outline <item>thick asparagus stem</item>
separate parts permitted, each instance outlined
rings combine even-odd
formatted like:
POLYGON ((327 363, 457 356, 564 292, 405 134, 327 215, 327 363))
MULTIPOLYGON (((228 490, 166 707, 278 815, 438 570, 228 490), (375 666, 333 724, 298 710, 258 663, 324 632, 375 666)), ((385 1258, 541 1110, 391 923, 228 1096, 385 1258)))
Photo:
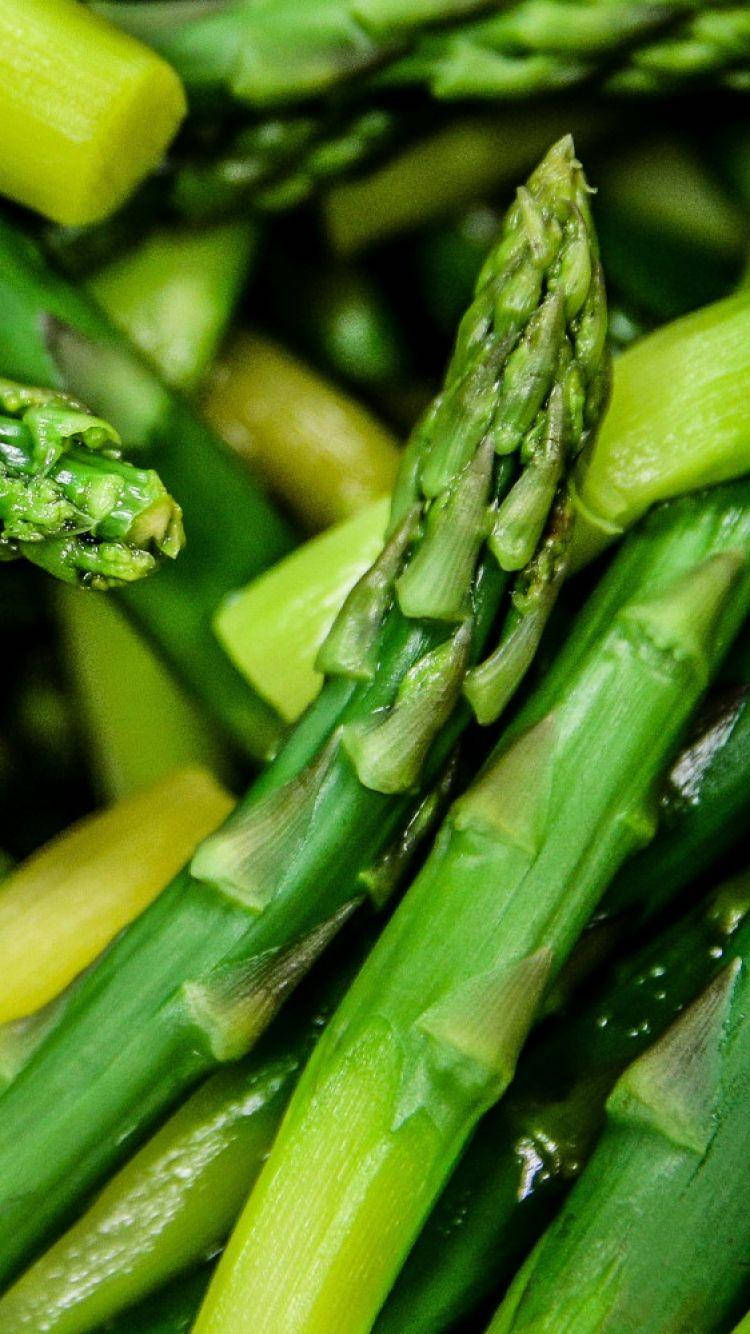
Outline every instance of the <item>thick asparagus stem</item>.
POLYGON ((630 555, 614 564, 568 644, 468 792, 452 807, 433 852, 337 1012, 303 1075, 266 1166, 219 1266, 195 1330, 220 1334, 251 1328, 261 1334, 370 1329, 402 1260, 474 1125, 510 1083, 519 1050, 551 983, 624 856, 653 833, 652 790, 693 708, 750 607, 750 485, 746 482, 664 508, 647 523, 640 579, 633 579, 630 555))
POLYGON ((60 222, 83 225, 110 214, 158 164, 186 109, 184 93, 174 70, 150 50, 70 0, 2 0, 0 7, 0 120, 4 129, 0 149, 0 192, 60 222))
MULTIPOLYGON (((540 633, 543 604, 564 563, 566 532, 558 503, 548 528, 543 511, 556 503, 547 463, 555 451, 560 473, 597 421, 606 389, 605 308, 581 169, 568 139, 552 149, 510 211, 501 243, 491 256, 460 332, 445 388, 413 438, 395 493, 391 536, 383 555, 355 589, 333 629, 328 666, 337 669, 315 705, 221 831, 203 843, 192 862, 112 948, 88 978, 60 1026, 3 1096, 0 1112, 0 1269, 8 1276, 148 1126, 202 1074, 249 1049, 282 1000, 364 894, 383 899, 382 863, 441 774, 469 715, 459 700, 467 668, 499 621, 501 642, 516 643, 529 618, 540 633), (493 556, 483 551, 490 505, 496 534, 517 533, 517 500, 527 492, 532 558, 518 576, 516 605, 503 606, 506 577, 493 556), (29 1114, 42 1098, 50 1111, 41 1124, 29 1114)), ((527 666, 528 657, 510 664, 499 685, 506 700, 527 666)))
POLYGON ((119 435, 108 423, 90 414, 78 401, 58 391, 33 388, 0 379, 0 561, 25 557, 66 581, 100 589, 141 579, 156 568, 159 556, 177 557, 184 543, 181 510, 153 470, 142 469, 122 460, 119 435))
POLYGON ((584 1174, 560 1214, 520 1272, 491 1326, 492 1334, 513 1330, 592 1332, 607 1326, 656 1334, 682 1327, 701 1334, 728 1326, 742 1311, 750 1236, 745 1161, 750 1144, 746 1102, 750 1092, 750 1035, 748 966, 750 929, 745 921, 727 953, 730 960, 705 992, 656 1044, 622 1075, 608 1103, 609 1124, 584 1174))
POLYGON ((750 878, 746 875, 722 887, 714 896, 621 962, 568 1016, 549 1021, 524 1053, 507 1097, 485 1117, 414 1247, 376 1325, 377 1334, 390 1334, 407 1329, 411 1334, 453 1328, 487 1298, 501 1292, 553 1216, 586 1163, 603 1123, 605 1100, 621 1070, 664 1031, 677 1013, 720 971, 732 950, 732 939, 750 909, 750 878))
POLYGON ((182 506, 189 542, 180 560, 161 572, 158 579, 120 593, 126 607, 231 736, 255 758, 266 757, 278 744, 282 731, 279 719, 251 691, 213 638, 209 622, 221 597, 283 554, 292 541, 285 525, 255 489, 247 473, 228 457, 213 436, 179 397, 172 393, 84 295, 47 266, 30 241, 6 220, 0 220, 0 291, 4 312, 0 335, 0 364, 6 373, 28 381, 58 386, 85 400, 116 427, 126 446, 139 448, 138 461, 155 466, 182 506))

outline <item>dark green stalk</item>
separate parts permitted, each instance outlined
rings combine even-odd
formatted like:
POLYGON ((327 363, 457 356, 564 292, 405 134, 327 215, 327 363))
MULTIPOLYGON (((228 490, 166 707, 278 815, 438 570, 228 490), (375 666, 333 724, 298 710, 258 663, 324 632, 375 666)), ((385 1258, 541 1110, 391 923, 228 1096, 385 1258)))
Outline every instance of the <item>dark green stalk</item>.
POLYGON ((688 83, 731 81, 736 71, 746 74, 750 56, 750 30, 746 9, 703 1, 696 15, 689 0, 644 4, 642 0, 606 0, 594 5, 575 0, 520 0, 508 10, 486 0, 432 0, 428 3, 395 3, 391 0, 314 0, 301 7, 293 0, 258 5, 252 0, 235 0, 204 12, 197 5, 99 3, 94 6, 112 20, 151 43, 178 70, 193 99, 208 101, 220 94, 260 110, 292 105, 345 88, 358 76, 381 68, 380 85, 420 84, 438 98, 486 97, 511 99, 545 94, 592 80, 622 94, 664 92, 688 83))
POLYGON ((93 303, 46 264, 31 242, 6 220, 0 218, 0 294, 4 315, 0 331, 0 364, 5 374, 29 382, 54 386, 81 398, 115 427, 125 446, 144 467, 154 466, 183 509, 188 542, 181 559, 160 572, 159 578, 123 590, 119 595, 129 611, 235 741, 256 758, 265 757, 278 743, 282 730, 278 718, 252 692, 213 638, 210 620, 222 596, 277 559, 291 544, 287 529, 247 476, 179 396, 165 386, 93 303))
MULTIPOLYGON (((362 923, 358 930, 345 932, 324 975, 304 983, 291 1010, 281 1015, 251 1057, 225 1068, 202 1084, 119 1171, 76 1222, 0 1300, 0 1328, 73 1334, 96 1329, 169 1281, 211 1257, 224 1242, 267 1155, 292 1090, 308 1056, 372 940, 372 922, 362 923)), ((0 1029, 0 1076, 6 1054, 21 1064, 25 1051, 15 1051, 0 1029)), ((42 1012, 42 1022, 54 1023, 57 1019, 42 1012)), ((35 1030, 18 1036, 35 1041, 35 1030)))
POLYGON ((0 1101, 0 1270, 9 1277, 148 1127, 200 1076, 249 1049, 287 993, 364 894, 381 903, 392 886, 392 848, 402 850, 470 715, 460 696, 469 667, 496 626, 509 655, 481 696, 483 717, 495 716, 523 675, 563 566, 568 543, 564 501, 556 499, 557 481, 599 418, 606 386, 605 309, 582 173, 567 139, 550 152, 510 211, 501 243, 491 256, 461 328, 444 390, 414 434, 394 497, 392 532, 383 554, 351 594, 324 650, 331 678, 280 754, 219 833, 202 844, 192 862, 104 955, 56 1030, 0 1101), (503 597, 508 575, 484 547, 489 509, 495 547, 505 567, 519 571, 513 599, 503 597), (519 522, 524 496, 530 513, 526 542, 519 522), (43 1103, 44 1119, 31 1114, 43 1103))
POLYGON ((159 222, 204 222, 211 219, 246 215, 247 211, 275 213, 298 206, 328 184, 376 161, 398 140, 399 144, 417 129, 422 119, 371 105, 368 109, 335 110, 264 120, 237 128, 221 126, 203 143, 188 135, 177 141, 159 170, 113 217, 89 227, 48 226, 44 230, 45 245, 70 273, 89 271, 132 243, 132 236, 159 222))
POLYGON ((617 966, 569 1015, 548 1021, 524 1053, 507 1097, 484 1118, 419 1238, 376 1325, 377 1334, 420 1334, 453 1328, 487 1298, 502 1291, 554 1215, 588 1159, 603 1124, 605 1099, 623 1068, 656 1039, 721 969, 732 951, 733 938, 750 909, 750 878, 746 875, 720 889, 711 899, 665 930, 617 966))
POLYGON ((654 834, 653 789, 700 697, 750 609, 750 484, 745 481, 654 511, 622 561, 616 559, 566 645, 474 783, 450 810, 427 862, 337 1011, 303 1075, 266 1165, 222 1259, 195 1329, 202 1334, 227 1334, 252 1329, 268 1334, 318 1334, 343 1327, 351 1334, 369 1330, 409 1248, 475 1124, 509 1085, 521 1046, 553 981, 613 875, 629 852, 654 834))
POLYGON ((607 1328, 661 1334, 685 1328, 696 1334, 728 1328, 742 1312, 746 1299, 750 1217, 747 1207, 750 1075, 750 926, 746 919, 725 953, 723 970, 678 1021, 621 1076, 607 1104, 608 1124, 591 1161, 563 1209, 520 1272, 492 1324, 492 1334, 509 1331, 585 1334, 607 1328))
POLYGON ((55 390, 30 388, 2 379, 0 383, 0 561, 24 556, 64 580, 97 590, 138 580, 156 569, 158 556, 176 557, 185 543, 180 510, 154 471, 142 469, 122 460, 118 433, 106 422, 91 415, 78 401, 55 390))

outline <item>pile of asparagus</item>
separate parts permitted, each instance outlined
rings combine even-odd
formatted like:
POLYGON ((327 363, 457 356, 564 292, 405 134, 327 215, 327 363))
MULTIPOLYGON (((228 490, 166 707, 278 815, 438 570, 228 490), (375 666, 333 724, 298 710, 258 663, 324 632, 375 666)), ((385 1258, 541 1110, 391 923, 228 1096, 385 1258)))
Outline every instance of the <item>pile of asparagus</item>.
MULTIPOLYGON (((719 152, 735 198, 675 139, 618 159, 610 108, 697 85, 742 93, 750 64, 748 11, 730 4, 460 0, 265 0, 0 0, 0 31, 9 34, 0 189, 48 221, 7 210, 0 217, 0 559, 0 619, 19 626, 24 595, 54 625, 53 672, 31 706, 14 680, 7 696, 24 723, 77 711, 68 735, 109 804, 20 861, 0 860, 0 1331, 346 1334, 477 1330, 729 1334, 750 1306, 746 1099, 750 1091, 750 874, 742 842, 750 810, 750 288, 737 279, 748 240, 736 124, 719 152), (327 241, 342 252, 380 243, 368 267, 333 261, 294 210, 320 193, 327 241), (601 199, 595 202, 569 132, 548 147, 559 120, 604 143, 601 199), (576 87, 596 100, 489 115, 436 103, 536 99, 576 87), (226 333, 254 269, 259 331, 226 333), (672 231, 673 279, 653 288, 650 249, 672 231), (545 144, 546 151, 504 209, 496 197, 545 144), (18 71, 37 59, 44 92, 33 98, 18 71), (74 97, 69 72, 78 63, 92 74, 74 97), (382 238, 418 227, 416 243, 382 238)), ((0 790, 17 766, 0 711, 0 790)), ((28 852, 7 818, 0 842, 28 852)))

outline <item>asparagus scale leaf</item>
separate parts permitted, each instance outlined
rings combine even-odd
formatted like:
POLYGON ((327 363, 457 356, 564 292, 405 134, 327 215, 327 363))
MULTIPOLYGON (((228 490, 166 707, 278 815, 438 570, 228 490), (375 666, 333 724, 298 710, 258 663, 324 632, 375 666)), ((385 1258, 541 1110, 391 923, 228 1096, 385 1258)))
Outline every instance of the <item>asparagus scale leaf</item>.
POLYGON ((119 435, 108 423, 90 414, 78 401, 59 391, 31 388, 0 379, 0 559, 9 560, 24 556, 64 580, 100 590, 137 580, 154 571, 161 556, 176 558, 184 543, 181 509, 153 470, 139 468, 122 460, 119 435))
POLYGON ((664 1036, 623 1073, 608 1102, 609 1125, 588 1167, 560 1215, 522 1269, 491 1326, 492 1334, 513 1330, 556 1331, 562 1328, 581 1334, 604 1327, 636 1328, 650 1334, 686 1326, 698 1334, 730 1324, 742 1311, 750 1228, 746 1203, 747 1098, 750 1087, 750 1025, 747 963, 750 933, 746 922, 739 930, 722 972, 664 1036))
MULTIPOLYGON (((333 676, 277 757, 216 836, 208 839, 155 903, 118 939, 84 983, 61 1023, 2 1097, 0 1112, 0 1269, 8 1278, 179 1095, 221 1062, 249 1047, 302 970, 364 896, 380 905, 398 874, 402 853, 449 761, 470 711, 459 701, 467 669, 498 622, 524 614, 504 603, 505 573, 483 544, 495 509, 545 445, 547 416, 562 394, 566 466, 597 423, 606 390, 605 306, 582 173, 569 139, 552 149, 514 205, 462 325, 445 387, 410 443, 394 498, 391 542, 408 514, 416 525, 377 634, 372 677, 333 676), (30 1112, 42 1099, 49 1110, 43 1125, 30 1112), (399 606, 400 589, 408 586, 408 615, 399 606)), ((368 640, 372 619, 356 598, 341 613, 368 640)), ((550 540, 545 524, 532 563, 550 540)), ((552 526, 565 500, 553 497, 552 526)), ((539 505, 533 505, 534 533, 539 532, 539 505)))
POLYGON ((474 783, 449 811, 431 854, 328 1027, 295 1093, 273 1149, 220 1264, 196 1327, 202 1334, 260 1328, 266 1332, 368 1331, 420 1226, 479 1117, 500 1097, 513 1076, 516 1058, 551 983, 623 858, 654 833, 653 789, 692 711, 750 606, 750 490, 746 482, 664 508, 647 523, 649 559, 639 578, 623 587, 616 562, 567 646, 474 783))

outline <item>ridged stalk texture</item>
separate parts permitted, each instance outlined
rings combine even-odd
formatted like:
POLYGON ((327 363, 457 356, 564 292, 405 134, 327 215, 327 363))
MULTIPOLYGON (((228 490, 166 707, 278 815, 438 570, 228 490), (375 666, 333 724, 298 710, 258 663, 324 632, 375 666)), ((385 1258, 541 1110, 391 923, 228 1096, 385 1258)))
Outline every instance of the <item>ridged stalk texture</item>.
POLYGON ((686 1328, 696 1334, 727 1328, 742 1312, 746 1297, 750 1217, 747 1209, 750 1071, 750 927, 744 923, 727 953, 728 961, 714 981, 673 1026, 622 1075, 608 1101, 608 1126, 590 1163, 562 1211, 519 1274, 491 1326, 492 1334, 520 1331, 580 1334, 610 1328, 660 1334, 686 1328))
POLYGON ((552 150, 516 200, 459 333, 445 388, 413 436, 394 496, 391 533, 382 555, 353 591, 322 650, 330 681, 279 755, 220 831, 202 844, 192 862, 117 942, 88 977, 60 1025, 0 1101, 0 1271, 9 1277, 164 1110, 207 1071, 248 1051, 285 996, 363 896, 387 899, 403 862, 434 812, 435 791, 470 711, 460 700, 469 668, 497 623, 500 639, 480 692, 483 717, 499 713, 529 664, 564 565, 567 542, 566 503, 559 491, 567 466, 599 417, 606 387, 605 308, 581 169, 568 139, 552 150), (513 598, 503 596, 510 571, 517 571, 513 598))
POLYGON ((623 1068, 654 1041, 727 962, 735 934, 750 910, 750 879, 745 875, 723 886, 714 896, 619 963, 569 1015, 548 1021, 523 1054, 508 1095, 483 1120, 414 1247, 375 1327, 377 1334, 425 1334, 458 1327, 485 1300, 502 1292, 582 1171, 601 1131, 606 1097, 623 1068))
POLYGON ((223 1257, 195 1329, 203 1334, 226 1334, 251 1328, 259 1334, 312 1334, 344 1327, 353 1334, 370 1329, 403 1259, 477 1120, 503 1094, 542 1000, 617 868, 628 853, 654 833, 653 791, 685 724, 750 607, 750 487, 746 482, 667 507, 652 517, 641 579, 623 586, 616 560, 568 643, 477 779, 451 810, 423 869, 355 981, 306 1068, 263 1172, 223 1257))
POLYGON ((622 94, 663 92, 702 80, 712 83, 745 79, 750 61, 750 29, 746 7, 681 0, 646 5, 642 0, 602 0, 594 5, 575 0, 522 0, 509 8, 486 0, 430 0, 426 3, 403 3, 398 0, 315 0, 301 7, 295 0, 276 0, 260 6, 252 0, 236 0, 215 12, 202 13, 197 4, 103 2, 96 9, 153 45, 179 72, 193 98, 209 100, 220 93, 260 110, 285 107, 346 88, 356 78, 377 70, 379 85, 418 84, 438 98, 490 97, 494 100, 534 96, 593 81, 622 94))
POLYGON ((160 557, 176 558, 184 545, 181 510, 154 470, 138 468, 122 459, 120 437, 110 424, 94 416, 77 400, 58 391, 31 387, 0 379, 0 561, 26 557, 65 581, 89 588, 104 589, 138 580, 155 571, 160 557))
POLYGON ((4 316, 0 330, 0 366, 4 374, 29 383, 49 385, 76 396, 112 424, 139 466, 155 468, 182 507, 188 542, 180 559, 161 570, 158 578, 128 587, 119 594, 128 610, 238 745, 255 758, 265 758, 279 743, 282 733, 280 720, 252 691, 213 638, 210 620, 222 596, 274 562, 291 546, 291 532, 247 476, 178 394, 171 391, 82 291, 57 274, 19 229, 3 217, 0 221, 0 295, 4 316))
MULTIPOLYGON (((217 1073, 199 1087, 116 1174, 77 1221, 0 1300, 0 1328, 61 1334, 81 1334, 99 1327, 168 1282, 211 1257, 224 1242, 265 1159, 294 1084, 321 1031, 372 940, 372 923, 364 923, 343 933, 325 973, 306 982, 290 1008, 277 1021, 252 1056, 217 1073)), ((196 1294, 193 1313, 197 1312, 203 1290, 196 1294)), ((0 1059, 5 1052, 0 1028, 0 1059)))

